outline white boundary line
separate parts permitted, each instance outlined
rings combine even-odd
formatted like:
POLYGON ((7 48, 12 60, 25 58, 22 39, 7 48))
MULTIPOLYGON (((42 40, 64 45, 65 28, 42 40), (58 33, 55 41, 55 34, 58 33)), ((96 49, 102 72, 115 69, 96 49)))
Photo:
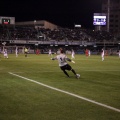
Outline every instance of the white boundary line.
POLYGON ((101 103, 97 102, 93 100, 91 100, 87 98, 74 94, 60 89, 47 85, 36 81, 22 76, 15 74, 11 72, 7 72, 10 74, 14 76, 16 76, 23 79, 33 82, 42 86, 46 87, 50 89, 64 93, 77 98, 84 100, 97 105, 110 109, 117 112, 120 112, 120 109, 115 108, 101 103))

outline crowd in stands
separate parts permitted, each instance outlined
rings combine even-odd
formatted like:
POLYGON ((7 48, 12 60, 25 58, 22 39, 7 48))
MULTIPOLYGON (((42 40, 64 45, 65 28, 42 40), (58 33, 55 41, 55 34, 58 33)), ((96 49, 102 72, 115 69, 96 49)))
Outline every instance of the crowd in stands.
POLYGON ((87 30, 86 33, 92 37, 93 37, 95 41, 96 38, 97 41, 104 42, 104 40, 110 41, 114 41, 114 35, 106 31, 95 31, 87 30))
POLYGON ((47 41, 51 40, 64 41, 80 41, 95 42, 104 42, 104 40, 109 41, 113 41, 118 40, 120 39, 114 38, 116 37, 112 34, 108 32, 104 31, 95 31, 84 29, 75 29, 63 28, 51 30, 49 29, 39 28, 35 29, 34 27, 26 26, 22 26, 7 27, 0 26, 0 40, 42 40, 47 41))

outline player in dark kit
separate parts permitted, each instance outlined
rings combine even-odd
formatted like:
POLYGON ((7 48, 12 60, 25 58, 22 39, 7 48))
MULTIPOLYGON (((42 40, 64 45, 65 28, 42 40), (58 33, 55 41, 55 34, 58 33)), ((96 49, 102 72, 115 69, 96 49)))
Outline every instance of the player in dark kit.
POLYGON ((61 69, 65 74, 65 76, 66 74, 68 78, 69 76, 69 74, 65 71, 67 70, 72 71, 76 77, 77 78, 81 77, 80 76, 78 73, 77 75, 74 69, 72 69, 72 67, 66 62, 68 61, 74 63, 75 63, 75 62, 68 58, 67 57, 64 53, 64 51, 62 50, 59 51, 61 52, 59 56, 58 54, 56 57, 50 59, 54 60, 58 60, 59 65, 61 69))

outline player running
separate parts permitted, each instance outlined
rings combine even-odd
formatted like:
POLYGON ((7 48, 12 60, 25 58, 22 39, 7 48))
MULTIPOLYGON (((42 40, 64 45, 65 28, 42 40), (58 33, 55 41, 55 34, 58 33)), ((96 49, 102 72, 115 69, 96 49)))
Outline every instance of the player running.
POLYGON ((59 66, 64 73, 67 77, 70 77, 68 73, 67 74, 66 70, 72 71, 73 73, 76 77, 77 78, 81 77, 80 76, 78 73, 77 75, 74 69, 72 69, 72 67, 65 61, 68 61, 74 63, 75 63, 75 62, 68 58, 67 57, 64 53, 64 51, 62 50, 60 50, 60 54, 53 58, 50 59, 54 60, 58 60, 59 66))

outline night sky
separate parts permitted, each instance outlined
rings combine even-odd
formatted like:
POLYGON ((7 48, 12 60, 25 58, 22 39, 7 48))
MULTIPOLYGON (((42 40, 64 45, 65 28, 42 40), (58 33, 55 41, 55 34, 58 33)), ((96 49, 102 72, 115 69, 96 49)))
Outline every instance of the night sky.
POLYGON ((15 0, 17 1, 11 0, 1 0, 0 3, 0 16, 4 16, 15 17, 16 21, 16 22, 25 21, 44 20, 46 20, 62 27, 73 27, 75 23, 76 24, 81 24, 82 26, 83 27, 88 28, 92 28, 93 26, 93 22, 92 24, 93 18, 93 13, 100 13, 101 11, 101 4, 102 0, 15 0))

